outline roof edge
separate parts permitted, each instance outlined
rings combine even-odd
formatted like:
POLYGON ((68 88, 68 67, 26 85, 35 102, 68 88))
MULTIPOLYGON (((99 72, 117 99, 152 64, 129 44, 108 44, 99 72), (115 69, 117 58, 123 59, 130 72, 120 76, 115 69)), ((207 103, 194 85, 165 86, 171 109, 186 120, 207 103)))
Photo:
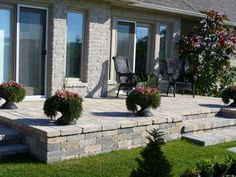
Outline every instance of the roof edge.
POLYGON ((185 10, 175 8, 165 7, 166 6, 153 5, 146 3, 145 3, 139 2, 141 3, 129 4, 128 4, 129 6, 136 7, 144 8, 149 9, 161 11, 166 12, 182 15, 184 15, 196 17, 204 17, 204 14, 200 13, 201 12, 196 12, 185 10))

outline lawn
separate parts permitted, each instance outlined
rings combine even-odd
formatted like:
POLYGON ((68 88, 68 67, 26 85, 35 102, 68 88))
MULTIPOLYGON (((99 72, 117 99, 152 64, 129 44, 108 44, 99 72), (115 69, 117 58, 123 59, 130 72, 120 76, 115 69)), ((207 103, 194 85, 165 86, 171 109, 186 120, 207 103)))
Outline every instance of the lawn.
MULTIPOLYGON (((121 151, 117 151, 92 157, 84 158, 76 160, 65 161, 65 162, 54 164, 45 164, 28 155, 20 155, 6 158, 0 160, 0 177, 128 177, 130 172, 136 165, 135 158, 139 156, 141 148, 136 148, 136 149, 121 151)), ((231 147, 236 146, 236 142, 227 143, 219 145, 207 147, 201 147, 183 140, 175 140, 167 143, 163 148, 166 155, 173 167, 173 174, 177 177, 182 171, 188 167, 194 166, 201 158, 206 158, 216 160, 220 160, 224 159, 227 155, 234 155, 236 158, 236 155, 225 150, 227 148, 231 147)))

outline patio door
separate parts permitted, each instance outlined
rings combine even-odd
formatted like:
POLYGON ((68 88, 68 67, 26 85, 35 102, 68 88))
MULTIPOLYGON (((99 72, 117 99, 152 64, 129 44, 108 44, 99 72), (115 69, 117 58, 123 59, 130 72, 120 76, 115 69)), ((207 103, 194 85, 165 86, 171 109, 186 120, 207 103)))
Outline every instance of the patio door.
POLYGON ((41 9, 24 6, 18 6, 18 37, 17 54, 18 52, 17 61, 17 67, 18 71, 17 74, 18 78, 17 80, 25 86, 26 90, 26 94, 29 96, 41 95, 45 95, 45 81, 46 47, 46 29, 47 9, 41 9))
POLYGON ((125 56, 129 58, 130 60, 131 69, 136 73, 140 75, 149 73, 148 72, 148 66, 149 62, 148 60, 149 56, 150 40, 150 25, 146 24, 136 24, 136 22, 121 21, 117 21, 117 42, 116 55, 125 56))

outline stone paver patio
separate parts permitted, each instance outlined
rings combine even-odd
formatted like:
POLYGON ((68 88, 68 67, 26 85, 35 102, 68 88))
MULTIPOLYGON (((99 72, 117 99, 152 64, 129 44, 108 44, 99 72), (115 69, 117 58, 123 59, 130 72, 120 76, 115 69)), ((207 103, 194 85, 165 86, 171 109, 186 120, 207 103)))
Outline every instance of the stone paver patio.
POLYGON ((17 104, 18 110, 0 110, 0 121, 21 133, 24 137, 24 144, 28 144, 30 153, 42 160, 49 163, 74 158, 120 149, 126 149, 146 145, 147 130, 149 131, 154 128, 158 128, 164 131, 166 139, 176 139, 181 137, 181 131, 183 120, 204 117, 212 117, 224 106, 221 99, 217 98, 196 96, 196 98, 192 98, 192 96, 178 95, 175 98, 162 96, 161 105, 158 109, 152 111, 154 117, 137 117, 127 111, 125 104, 125 98, 84 98, 83 105, 84 109, 82 117, 78 120, 76 125, 66 126, 58 126, 54 125, 52 120, 46 118, 42 111, 43 101, 27 101, 17 104))

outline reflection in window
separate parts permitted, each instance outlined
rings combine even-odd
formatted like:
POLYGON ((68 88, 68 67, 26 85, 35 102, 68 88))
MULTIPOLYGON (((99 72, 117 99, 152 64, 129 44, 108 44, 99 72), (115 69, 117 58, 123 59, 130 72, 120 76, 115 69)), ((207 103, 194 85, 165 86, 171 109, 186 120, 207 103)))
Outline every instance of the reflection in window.
POLYGON ((4 81, 8 81, 12 79, 13 79, 13 75, 14 65, 12 54, 13 53, 12 46, 13 45, 12 40, 12 10, 8 8, 1 8, 0 6, 0 15, 1 19, 0 28, 0 83, 4 81))
POLYGON ((133 68, 133 62, 134 44, 134 34, 135 24, 133 23, 128 22, 124 22, 118 21, 117 30, 117 55, 121 56, 125 56, 129 58, 130 62, 131 68, 133 68))
POLYGON ((66 73, 66 77, 73 77, 80 78, 81 76, 81 67, 82 53, 83 39, 84 19, 84 18, 82 13, 74 12, 68 12, 67 15, 67 56, 66 73))
POLYGON ((149 33, 149 27, 147 26, 137 26, 136 31, 136 55, 135 68, 135 72, 141 75, 147 73, 147 61, 148 51, 149 33))
POLYGON ((167 51, 168 49, 169 51, 168 47, 169 37, 170 29, 169 25, 163 24, 161 24, 160 27, 160 46, 159 61, 159 65, 160 69, 159 70, 159 74, 162 74, 160 75, 165 76, 165 59, 169 57, 169 55, 167 51))

